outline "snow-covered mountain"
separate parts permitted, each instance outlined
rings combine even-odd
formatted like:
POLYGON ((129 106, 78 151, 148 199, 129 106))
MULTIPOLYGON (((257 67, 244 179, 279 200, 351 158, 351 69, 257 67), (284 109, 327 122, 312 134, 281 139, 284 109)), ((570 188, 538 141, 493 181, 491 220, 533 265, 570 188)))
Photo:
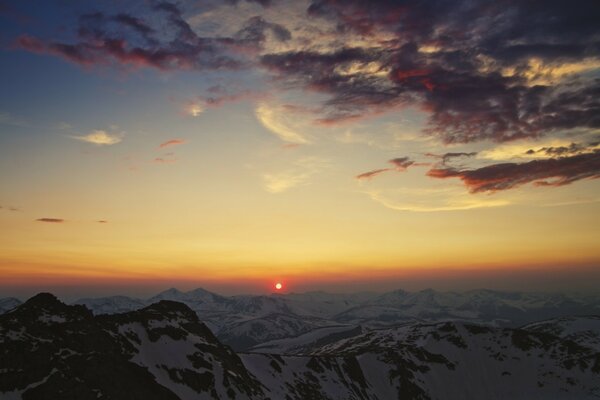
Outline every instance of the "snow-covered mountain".
POLYGON ((577 333, 590 332, 600 333, 598 323, 600 316, 545 321, 519 329, 485 326, 462 322, 418 323, 414 322, 391 328, 372 330, 355 327, 319 328, 293 339, 283 339, 270 344, 303 350, 294 354, 270 354, 257 352, 237 354, 219 341, 188 306, 182 303, 164 300, 136 311, 111 315, 93 315, 85 306, 64 304, 50 294, 40 294, 14 309, 0 316, 0 398, 5 399, 235 399, 333 399, 539 399, 592 399, 600 396, 600 352, 577 333))
POLYGON ((94 314, 109 314, 136 310, 161 300, 177 301, 188 305, 219 339, 239 350, 245 350, 270 341, 295 337, 320 327, 346 325, 377 329, 402 325, 408 322, 425 322, 464 321, 495 326, 517 327, 538 320, 575 315, 587 315, 600 314, 600 298, 560 294, 507 292, 481 289, 464 292, 441 292, 430 289, 414 292, 398 290, 382 294, 370 293, 347 294, 316 292, 263 295, 222 296, 200 288, 186 292, 172 288, 145 300, 118 296, 94 299, 82 299, 76 302, 90 308, 94 314))
POLYGON ((595 349, 600 352, 600 316, 581 316, 565 317, 537 322, 527 325, 523 328, 530 331, 545 333, 560 337, 595 349))
POLYGON ((123 296, 109 296, 111 297, 93 298, 84 298, 77 300, 74 304, 84 305, 95 314, 110 314, 121 313, 140 309, 146 306, 146 301, 140 299, 123 296))
POLYGON ((181 303, 162 301, 140 310, 121 314, 95 316, 82 305, 65 305, 50 294, 39 294, 12 311, 0 316, 0 399, 11 399, 197 399, 266 398, 261 384, 249 374, 238 356, 229 348, 221 344, 190 308, 181 303))
POLYGON ((0 298, 0 314, 2 314, 14 308, 22 303, 20 300, 13 297, 9 297, 5 298, 0 298))
POLYGON ((321 319, 316 317, 298 316, 292 313, 274 313, 254 318, 242 319, 225 326, 218 331, 218 337, 224 343, 229 345, 236 350, 247 350, 259 344, 278 339, 285 338, 292 338, 319 328, 331 325, 330 321, 321 319))

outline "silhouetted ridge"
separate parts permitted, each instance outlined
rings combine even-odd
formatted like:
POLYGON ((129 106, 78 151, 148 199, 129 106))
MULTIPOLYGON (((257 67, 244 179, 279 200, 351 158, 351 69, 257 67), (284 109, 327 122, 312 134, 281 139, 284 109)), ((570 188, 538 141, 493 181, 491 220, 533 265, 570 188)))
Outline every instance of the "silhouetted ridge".
POLYGON ((65 305, 57 297, 50 293, 42 292, 36 295, 35 295, 26 301, 23 305, 36 306, 52 306, 65 305))
POLYGON ((22 304, 15 308, 13 312, 24 315, 28 313, 29 317, 44 315, 45 314, 65 317, 67 319, 72 320, 70 319, 92 318, 93 314, 89 309, 81 305, 68 305, 59 300, 57 297, 50 293, 42 292, 32 297, 22 304))
POLYGON ((167 300, 163 300, 152 304, 138 311, 148 313, 155 313, 166 316, 173 314, 181 314, 181 316, 191 321, 198 321, 197 315, 190 307, 183 303, 175 301, 167 300))

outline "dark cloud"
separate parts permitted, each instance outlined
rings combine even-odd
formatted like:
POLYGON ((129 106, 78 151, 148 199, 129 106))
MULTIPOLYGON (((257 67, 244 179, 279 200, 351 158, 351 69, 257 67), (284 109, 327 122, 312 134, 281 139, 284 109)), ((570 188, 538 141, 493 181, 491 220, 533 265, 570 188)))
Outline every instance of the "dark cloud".
MULTIPOLYGON (((245 0, 246 2, 251 3, 255 3, 260 5, 265 8, 269 7, 272 3, 272 1, 270 0, 245 0)), ((244 0, 225 0, 227 3, 236 5, 244 0)))
MULTIPOLYGON (((85 66, 114 62, 125 65, 137 67, 150 67, 162 70, 185 69, 233 69, 241 67, 244 63, 238 55, 234 46, 255 44, 248 38, 247 43, 239 43, 233 39, 204 37, 198 36, 185 20, 181 9, 173 3, 161 2, 148 7, 143 19, 124 13, 108 16, 100 12, 83 15, 79 17, 77 33, 79 39, 73 43, 54 41, 46 41, 27 35, 20 36, 16 42, 17 46, 28 51, 55 55, 85 66)), ((272 26, 265 22, 265 29, 271 29, 277 36, 278 26, 272 26)))
POLYGON ((464 143, 487 139, 500 142, 522 138, 535 138, 557 130, 600 127, 600 81, 591 77, 581 77, 555 83, 546 76, 551 70, 532 72, 528 63, 534 58, 552 67, 600 56, 600 2, 578 1, 567 6, 564 2, 555 0, 544 2, 518 2, 503 0, 497 2, 462 0, 451 2, 442 0, 418 1, 314 0, 308 10, 309 15, 337 22, 340 38, 350 31, 373 37, 381 45, 367 49, 340 48, 327 52, 299 51, 262 56, 261 63, 287 82, 328 94, 321 121, 331 123, 368 116, 406 104, 418 105, 431 114, 425 132, 440 137, 447 143, 464 143), (376 63, 388 74, 375 74, 355 68, 355 73, 346 73, 352 65, 366 65, 376 63), (539 78, 537 83, 532 83, 531 78, 539 78), (384 41, 381 31, 388 34, 384 41))
POLYGON ((101 224, 105 224, 109 222, 106 220, 97 220, 96 222, 101 224))
POLYGON ((398 157, 400 158, 395 158, 388 161, 389 163, 393 165, 393 168, 388 168, 378 169, 359 174, 355 178, 359 180, 370 179, 381 174, 385 172, 391 171, 395 171, 402 172, 416 163, 407 157, 398 157))
POLYGON ((593 148, 597 146, 597 143, 591 143, 587 145, 585 144, 572 143, 568 146, 543 147, 536 150, 532 149, 529 150, 525 153, 529 155, 537 154, 541 154, 546 155, 551 157, 562 156, 573 154, 578 154, 589 151, 593 148))
POLYGON ((563 186, 582 179, 595 179, 600 178, 600 150, 595 150, 595 152, 564 157, 537 160, 521 163, 501 163, 474 169, 434 168, 428 171, 427 175, 436 178, 460 178, 472 193, 485 192, 492 192, 511 189, 529 183, 542 186, 563 186))
POLYGON ((130 28, 142 36, 149 43, 154 45, 158 44, 157 40, 152 36, 155 34, 155 30, 140 19, 124 13, 120 13, 113 17, 114 21, 119 23, 130 28))
POLYGON ((63 219, 55 218, 40 218, 35 220, 38 222, 53 223, 62 223, 67 222, 63 219))
POLYGON ((368 179, 370 179, 380 174, 392 170, 389 168, 386 168, 382 169, 378 169, 359 174, 355 178, 359 180, 368 179))
POLYGON ((415 163, 407 157, 400 157, 402 158, 397 158, 389 160, 389 163, 391 163, 397 171, 403 171, 407 169, 409 167, 415 163))
POLYGON ((265 21, 261 16, 254 16, 246 21, 245 25, 241 30, 236 33, 235 38, 241 45, 252 46, 260 46, 266 39, 266 33, 270 31, 274 38, 282 42, 290 40, 292 36, 289 30, 279 24, 272 23, 265 21))
POLYGON ((425 156, 436 158, 440 159, 442 165, 446 165, 447 164, 453 160, 459 158, 464 158, 473 157, 477 155, 477 152, 449 152, 440 155, 438 154, 426 153, 425 156))

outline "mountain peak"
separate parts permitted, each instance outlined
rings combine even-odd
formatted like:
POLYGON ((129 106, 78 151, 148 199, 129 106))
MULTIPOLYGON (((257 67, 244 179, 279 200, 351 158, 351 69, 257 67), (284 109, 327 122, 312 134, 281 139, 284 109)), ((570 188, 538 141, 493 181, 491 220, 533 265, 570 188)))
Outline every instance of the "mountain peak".
POLYGON ((75 320, 84 319, 92 316, 91 311, 84 306, 80 305, 68 305, 59 300, 56 296, 50 293, 42 292, 32 297, 25 302, 14 309, 14 312, 24 317, 26 316, 35 318, 41 315, 48 315, 61 316, 69 320, 75 320))
POLYGON ((56 296, 50 293, 46 292, 41 292, 27 300, 24 304, 33 305, 48 305, 63 304, 56 296))
POLYGON ((196 314, 190 307, 183 303, 175 301, 167 300, 162 300, 152 304, 140 310, 142 312, 149 311, 153 312, 155 311, 164 315, 167 315, 171 313, 178 313, 182 314, 186 317, 193 321, 198 319, 196 314))

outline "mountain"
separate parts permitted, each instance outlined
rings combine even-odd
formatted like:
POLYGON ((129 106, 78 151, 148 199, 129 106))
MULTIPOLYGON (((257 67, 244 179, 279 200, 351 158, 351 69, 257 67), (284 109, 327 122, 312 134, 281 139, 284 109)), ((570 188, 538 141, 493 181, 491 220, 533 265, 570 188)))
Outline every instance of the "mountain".
POLYGON ((463 292, 445 292, 428 289, 415 292, 397 290, 381 294, 367 292, 347 294, 318 292, 260 295, 222 296, 200 288, 186 292, 171 288, 145 300, 121 296, 93 299, 81 299, 75 304, 84 304, 96 314, 107 314, 137 310, 153 303, 163 300, 182 302, 190 307, 221 341, 232 346, 237 350, 248 350, 267 342, 304 335, 312 329, 341 326, 360 326, 371 329, 380 329, 415 322, 467 321, 473 323, 515 328, 536 321, 575 315, 589 315, 600 314, 600 297, 545 293, 524 293, 482 289, 463 292))
POLYGON ((145 301, 149 304, 151 304, 161 300, 168 300, 181 302, 187 305, 191 308, 197 311, 224 311, 229 309, 229 305, 233 302, 229 298, 210 292, 200 288, 186 292, 182 292, 174 288, 171 288, 152 297, 145 301))
POLYGON ((254 353, 298 355, 309 354, 315 348, 346 338, 355 336, 364 332, 364 329, 359 326, 345 325, 340 325, 336 326, 331 326, 319 327, 294 337, 290 337, 263 342, 247 350, 254 353))
POLYGON ((1 298, 0 301, 0 314, 2 314, 6 312, 11 310, 22 303, 21 301, 13 297, 9 297, 5 298, 1 298))
POLYGON ((600 351, 600 316, 571 316, 537 322, 525 326, 524 329, 531 331, 544 333, 554 335, 586 346, 600 351))
POLYGON ((163 300, 138 310, 124 313, 95 315, 83 305, 66 305, 50 294, 38 294, 0 318, 0 398, 5 399, 191 399, 290 399, 462 399, 591 399, 600 396, 600 352, 580 333, 593 332, 600 334, 598 323, 600 316, 543 321, 520 329, 485 326, 463 322, 407 323, 401 326, 374 330, 357 327, 320 327, 298 337, 279 340, 277 345, 303 349, 295 354, 270 354, 255 352, 238 354, 218 340, 190 307, 182 303, 163 300))
POLYGON ((233 351, 219 342, 205 325, 200 322, 194 312, 182 303, 162 301, 140 310, 122 314, 94 316, 86 307, 79 305, 66 305, 50 294, 39 294, 9 313, 0 316, 0 398, 55 399, 197 399, 264 398, 260 383, 250 376, 239 358, 233 351))
POLYGON ((291 313, 274 313, 258 317, 245 319, 229 324, 218 331, 218 337, 224 343, 239 351, 242 350, 247 350, 258 344, 278 339, 295 337, 321 327, 332 324, 328 321, 313 317, 301 317, 291 313))
POLYGON ((136 310, 145 307, 147 303, 143 300, 124 296, 110 296, 112 297, 94 298, 84 298, 77 300, 74 304, 84 305, 94 313, 92 314, 110 314, 121 313, 136 310))

